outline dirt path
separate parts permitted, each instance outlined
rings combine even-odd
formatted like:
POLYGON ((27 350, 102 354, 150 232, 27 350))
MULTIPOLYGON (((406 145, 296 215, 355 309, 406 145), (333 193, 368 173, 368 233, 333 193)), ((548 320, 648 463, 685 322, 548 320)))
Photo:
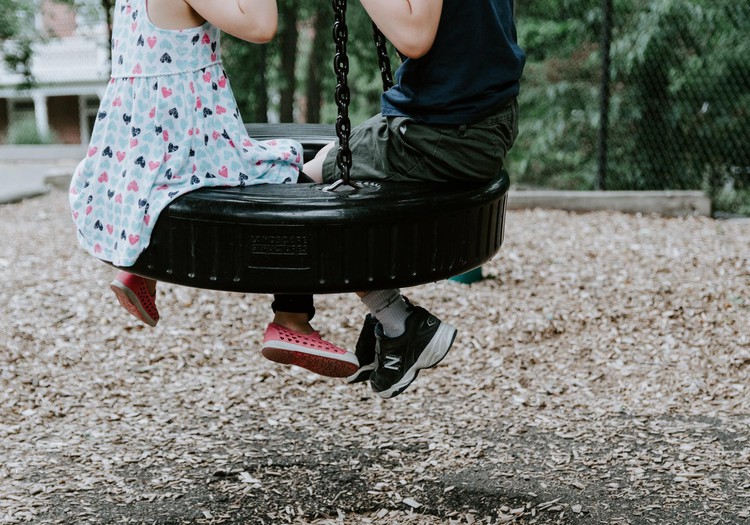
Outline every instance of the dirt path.
MULTIPOLYGON (((63 192, 55 191, 48 196, 0 207, 0 274, 4 281, 0 296, 0 523, 413 524, 493 523, 544 524, 746 524, 750 516, 750 226, 707 219, 662 219, 601 212, 581 215, 547 211, 510 212, 506 243, 496 260, 485 266, 486 280, 469 286, 449 281, 407 290, 409 298, 460 328, 459 339, 441 367, 423 373, 402 396, 382 402, 363 385, 353 386, 265 361, 257 349, 269 316, 269 298, 163 286, 159 297, 162 320, 156 330, 131 322, 108 293, 112 269, 82 253, 76 246, 63 192)), ((320 296, 315 324, 327 338, 352 348, 365 310, 354 297, 320 296)))

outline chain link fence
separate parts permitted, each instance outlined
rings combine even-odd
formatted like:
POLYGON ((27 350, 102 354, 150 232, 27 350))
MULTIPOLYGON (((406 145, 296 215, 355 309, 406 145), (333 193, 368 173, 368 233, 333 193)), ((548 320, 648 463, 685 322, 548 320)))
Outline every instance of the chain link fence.
POLYGON ((750 24, 750 4, 744 2, 671 0, 631 3, 603 0, 555 20, 528 9, 518 14, 520 40, 530 55, 522 92, 521 136, 510 157, 512 174, 520 186, 583 190, 704 190, 713 197, 716 209, 729 213, 750 214, 750 41, 744 31, 750 24))

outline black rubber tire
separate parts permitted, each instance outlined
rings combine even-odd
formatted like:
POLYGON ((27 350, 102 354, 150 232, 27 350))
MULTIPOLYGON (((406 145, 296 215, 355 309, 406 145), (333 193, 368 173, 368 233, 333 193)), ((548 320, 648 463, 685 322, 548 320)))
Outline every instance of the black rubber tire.
MULTIPOLYGON (((369 183, 359 190, 343 187, 328 193, 321 184, 267 185, 231 188, 204 188, 179 197, 161 213, 148 247, 128 271, 158 280, 194 287, 241 292, 272 293, 338 293, 411 286, 435 281, 459 274, 479 266, 496 254, 502 244, 509 178, 504 171, 495 179, 485 184, 369 183)), ((289 127, 248 127, 255 138, 287 136, 296 138, 304 144, 306 159, 330 139, 320 132, 328 127, 314 126, 308 129, 316 135, 313 139, 305 126, 289 127)))

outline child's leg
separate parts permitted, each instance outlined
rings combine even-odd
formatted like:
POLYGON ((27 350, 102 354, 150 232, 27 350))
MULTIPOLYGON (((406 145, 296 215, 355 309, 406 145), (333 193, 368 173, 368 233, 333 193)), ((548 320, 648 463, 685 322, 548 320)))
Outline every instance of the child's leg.
POLYGON ((120 271, 110 285, 118 300, 123 307, 136 318, 152 327, 157 325, 160 316, 155 303, 156 281, 132 274, 124 271, 120 271))
POLYGON ((284 327, 305 335, 315 332, 309 322, 314 317, 315 313, 313 295, 275 294, 273 302, 271 306, 274 313, 274 318, 272 322, 284 327))
POLYGON ((359 366, 355 355, 321 338, 318 332, 314 331, 309 322, 315 314, 312 295, 279 295, 274 296, 272 307, 275 314, 273 322, 269 324, 265 332, 262 353, 268 359, 277 363, 296 365, 323 376, 336 377, 347 377, 356 372, 359 366))
POLYGON ((411 309, 403 297, 398 289, 386 290, 373 291, 366 293, 358 293, 362 302, 367 306, 371 313, 380 323, 382 327, 384 335, 388 337, 397 337, 404 333, 406 319, 411 314, 411 309))
MULTIPOLYGON (((423 308, 412 305, 401 296, 399 290, 386 290, 359 294, 361 300, 379 321, 375 328, 376 352, 373 356, 375 366, 369 366, 372 371, 369 378, 371 386, 380 397, 391 398, 403 392, 416 378, 420 370, 436 366, 447 354, 452 345, 457 333, 456 329, 448 323, 443 322, 423 308), (390 331, 386 334, 386 324, 390 331)), ((367 364, 361 363, 363 368, 367 364)))
POLYGON ((335 143, 331 142, 322 148, 313 159, 305 163, 302 171, 315 182, 319 183, 323 181, 323 163, 328 152, 334 147, 335 143))
POLYGON ((397 289, 356 293, 371 312, 366 317, 356 344, 355 351, 360 367, 356 373, 346 379, 350 384, 368 380, 378 364, 376 349, 377 342, 375 332, 378 325, 384 336, 394 338, 404 333, 406 328, 406 320, 411 313, 413 308, 410 302, 397 289))

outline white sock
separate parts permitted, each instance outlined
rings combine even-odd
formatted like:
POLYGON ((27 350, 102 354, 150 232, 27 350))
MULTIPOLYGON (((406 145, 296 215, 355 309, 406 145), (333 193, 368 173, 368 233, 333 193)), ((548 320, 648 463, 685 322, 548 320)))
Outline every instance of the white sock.
POLYGON ((366 294, 361 300, 368 308, 374 317, 381 323, 383 330, 385 336, 391 338, 401 336, 405 331, 405 321, 411 312, 408 306, 401 295, 399 289, 385 290, 373 291, 366 294))

